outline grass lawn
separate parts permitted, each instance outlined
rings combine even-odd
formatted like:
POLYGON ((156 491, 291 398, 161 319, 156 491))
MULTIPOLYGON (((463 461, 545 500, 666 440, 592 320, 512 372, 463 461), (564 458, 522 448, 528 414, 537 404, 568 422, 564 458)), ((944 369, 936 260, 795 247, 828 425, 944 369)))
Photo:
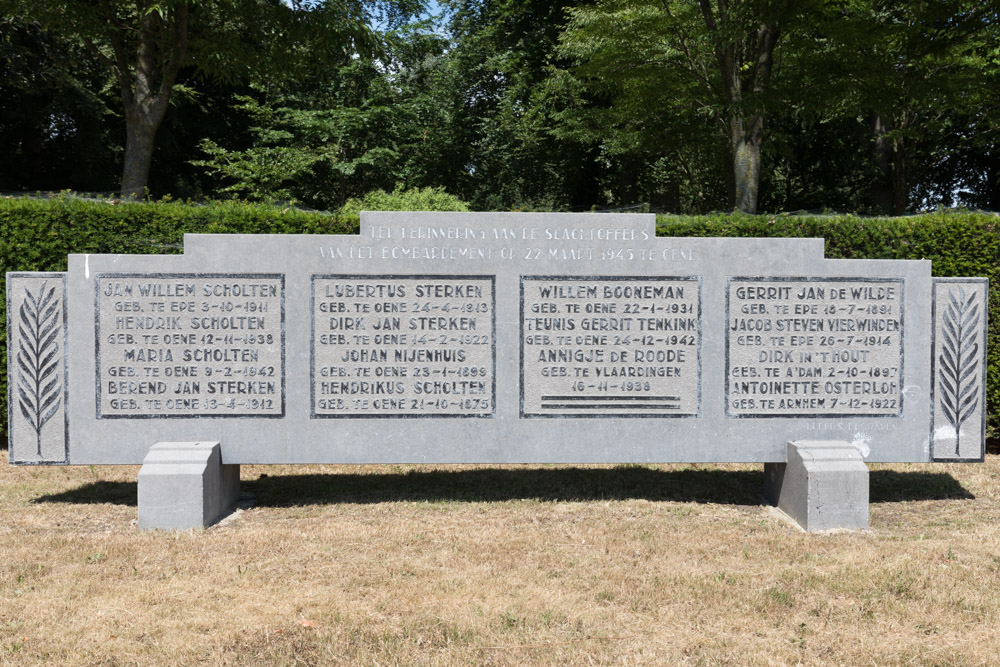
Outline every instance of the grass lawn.
POLYGON ((112 665, 137 664, 563 665, 568 664, 996 664, 1000 655, 1000 456, 989 456, 984 464, 872 465, 870 532, 805 535, 760 501, 764 466, 243 466, 243 489, 254 504, 211 530, 182 533, 139 532, 136 527, 136 467, 12 467, 0 449, 0 664, 112 665))

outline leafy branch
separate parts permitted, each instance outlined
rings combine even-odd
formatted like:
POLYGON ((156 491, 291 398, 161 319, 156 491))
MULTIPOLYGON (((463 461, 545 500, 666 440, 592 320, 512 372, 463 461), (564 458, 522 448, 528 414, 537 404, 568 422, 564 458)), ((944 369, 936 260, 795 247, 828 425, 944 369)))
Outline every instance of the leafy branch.
POLYGON ((16 360, 17 366, 19 406, 21 413, 35 431, 37 454, 41 458, 41 432, 43 427, 59 409, 60 403, 61 384, 58 369, 59 300, 55 298, 55 287, 46 290, 47 283, 43 283, 36 296, 25 287, 26 298, 19 309, 20 320, 19 325, 20 342, 16 360))
POLYGON ((944 342, 939 359, 939 379, 944 390, 941 395, 942 411, 956 432, 955 457, 960 455, 961 426, 975 411, 978 404, 979 386, 975 374, 979 364, 977 335, 980 315, 975 291, 966 298, 965 289, 959 286, 957 296, 954 290, 949 293, 949 303, 943 324, 944 342))

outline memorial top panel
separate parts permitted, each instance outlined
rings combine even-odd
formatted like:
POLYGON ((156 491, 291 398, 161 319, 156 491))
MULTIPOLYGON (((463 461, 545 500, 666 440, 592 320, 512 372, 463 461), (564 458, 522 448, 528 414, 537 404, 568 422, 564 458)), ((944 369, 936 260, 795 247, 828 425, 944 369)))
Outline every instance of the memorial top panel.
POLYGON ((720 268, 720 259, 763 272, 769 266, 797 263, 804 268, 823 258, 824 240, 815 238, 793 239, 672 238, 656 236, 655 215, 625 214, 362 212, 359 235, 214 235, 190 234, 185 236, 185 256, 200 263, 242 261, 245 266, 256 266, 259 261, 300 266, 305 262, 324 272, 336 266, 351 266, 350 272, 380 264, 433 274, 439 266, 454 266, 457 272, 472 273, 491 269, 500 272, 510 269, 535 274, 607 275, 616 273, 650 275, 679 272, 720 268))

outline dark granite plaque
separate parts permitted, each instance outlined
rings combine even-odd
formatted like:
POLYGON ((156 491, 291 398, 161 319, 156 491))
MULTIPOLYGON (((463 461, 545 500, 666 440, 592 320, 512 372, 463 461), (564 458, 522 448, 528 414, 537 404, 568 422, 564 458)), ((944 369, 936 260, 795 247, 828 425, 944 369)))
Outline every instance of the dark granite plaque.
POLYGON ((491 276, 434 276, 313 275, 312 284, 311 404, 313 417, 492 417, 495 413, 495 279, 491 276))
POLYGON ((96 375, 96 406, 98 418, 201 417, 281 417, 284 413, 284 276, 276 274, 173 274, 100 273, 95 276, 96 375))
POLYGON ((859 278, 760 278, 732 277, 727 280, 726 373, 727 415, 733 417, 842 416, 896 417, 902 415, 903 365, 903 281, 899 279, 859 278))
POLYGON ((521 278, 521 415, 527 417, 690 417, 699 414, 701 321, 700 280, 696 277, 610 277, 572 278, 556 276, 526 276, 521 278))

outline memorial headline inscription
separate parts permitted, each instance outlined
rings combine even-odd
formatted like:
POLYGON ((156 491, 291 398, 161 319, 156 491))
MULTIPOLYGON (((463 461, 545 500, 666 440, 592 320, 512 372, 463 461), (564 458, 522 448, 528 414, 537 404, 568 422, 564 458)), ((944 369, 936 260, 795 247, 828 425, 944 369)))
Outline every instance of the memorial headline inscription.
POLYGON ((932 279, 927 261, 826 260, 822 239, 656 238, 654 216, 605 214, 364 213, 359 236, 187 236, 181 256, 71 255, 66 274, 7 274, 11 460, 16 463, 139 463, 156 441, 219 441, 224 463, 785 461, 788 440, 847 440, 869 461, 979 460, 983 456, 986 284, 982 279, 932 279))

